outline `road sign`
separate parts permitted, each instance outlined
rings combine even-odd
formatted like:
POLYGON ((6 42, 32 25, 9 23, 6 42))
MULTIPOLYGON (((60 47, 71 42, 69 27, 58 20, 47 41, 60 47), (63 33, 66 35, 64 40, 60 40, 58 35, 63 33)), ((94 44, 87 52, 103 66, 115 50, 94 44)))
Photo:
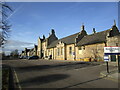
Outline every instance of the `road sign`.
MULTIPOLYGON (((105 57, 104 55, 104 61, 106 61, 107 65, 107 71, 109 74, 108 61, 109 57, 106 56, 109 55, 118 55, 116 56, 120 55, 120 47, 119 46, 113 47, 109 47, 111 46, 107 47, 104 47, 104 53, 105 57)), ((118 71, 120 74, 120 66, 119 62, 120 62, 118 58, 118 71)))
POLYGON ((104 55, 104 61, 109 61, 109 59, 108 55, 104 55))
POLYGON ((104 54, 107 55, 120 55, 120 47, 104 47, 104 54))

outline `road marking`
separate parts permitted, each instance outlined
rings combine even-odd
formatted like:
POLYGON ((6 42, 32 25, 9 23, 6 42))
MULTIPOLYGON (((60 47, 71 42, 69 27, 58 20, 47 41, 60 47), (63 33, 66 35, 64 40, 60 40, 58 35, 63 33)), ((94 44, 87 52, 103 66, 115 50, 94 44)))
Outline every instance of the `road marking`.
POLYGON ((17 84, 18 84, 18 88, 21 90, 22 90, 21 86, 20 85, 18 77, 16 72, 15 69, 13 69, 15 76, 17 84))

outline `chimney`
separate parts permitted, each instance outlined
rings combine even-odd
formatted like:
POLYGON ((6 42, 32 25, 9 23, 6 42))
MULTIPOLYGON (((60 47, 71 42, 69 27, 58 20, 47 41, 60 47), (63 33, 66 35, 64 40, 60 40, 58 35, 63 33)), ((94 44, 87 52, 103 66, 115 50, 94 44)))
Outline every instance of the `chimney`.
POLYGON ((55 34, 55 33, 54 29, 51 29, 51 34, 55 34))
POLYGON ((82 22, 81 31, 85 30, 84 29, 84 24, 82 22))
POLYGON ((45 39, 45 35, 43 35, 43 39, 45 39))
POLYGON ((97 32, 96 31, 94 27, 93 30, 93 34, 97 32))

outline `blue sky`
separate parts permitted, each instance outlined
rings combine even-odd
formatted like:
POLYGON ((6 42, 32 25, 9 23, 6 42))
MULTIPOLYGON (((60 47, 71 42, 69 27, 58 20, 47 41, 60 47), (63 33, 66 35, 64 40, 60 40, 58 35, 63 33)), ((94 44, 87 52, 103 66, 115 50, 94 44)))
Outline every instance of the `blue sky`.
POLYGON ((14 9, 14 12, 9 19, 12 25, 11 30, 11 35, 10 40, 20 41, 24 42, 33 43, 37 44, 37 40, 39 36, 42 37, 43 33, 47 38, 50 32, 52 28, 53 29, 54 29, 58 38, 61 38, 75 33, 80 32, 80 29, 83 22, 85 26, 85 30, 90 34, 92 33, 92 28, 96 28, 97 33, 98 32, 109 29, 113 24, 114 18, 118 23, 117 18, 118 20, 118 9, 117 2, 26 2, 20 3, 22 2, 12 2, 8 4, 14 9))

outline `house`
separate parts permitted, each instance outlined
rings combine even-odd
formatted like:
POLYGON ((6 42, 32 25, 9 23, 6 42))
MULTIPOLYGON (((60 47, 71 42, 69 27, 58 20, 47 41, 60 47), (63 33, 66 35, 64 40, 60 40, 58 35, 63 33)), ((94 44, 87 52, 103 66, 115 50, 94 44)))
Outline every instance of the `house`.
POLYGON ((43 37, 44 38, 40 38, 39 36, 38 40, 38 44, 37 55, 41 58, 47 58, 45 57, 49 55, 48 54, 47 51, 48 53, 47 47, 53 42, 59 39, 56 37, 54 29, 51 30, 51 35, 50 33, 48 38, 45 38, 44 34, 43 37))
POLYGON ((77 33, 63 38, 55 41, 52 43, 47 47, 48 51, 48 55, 52 54, 50 55, 52 55, 52 59, 65 60, 76 60, 75 57, 75 55, 74 55, 76 51, 76 50, 75 46, 78 41, 86 35, 87 35, 87 33, 84 29, 84 25, 82 25, 81 30, 82 31, 77 33))
POLYGON ((93 34, 87 35, 80 40, 76 45, 78 48, 76 50, 76 59, 78 60, 79 58, 83 58, 87 57, 92 58, 96 58, 98 60, 103 60, 104 56, 104 47, 107 46, 120 46, 120 34, 118 29, 115 23, 114 24, 110 29, 100 32, 96 32, 94 28, 93 30, 93 34))
MULTIPOLYGON (((85 61, 85 59, 89 59, 86 61, 103 61, 104 55, 104 47, 107 46, 120 46, 120 33, 116 25, 116 23, 114 20, 114 24, 110 29, 99 32, 96 31, 94 27, 93 29, 93 33, 91 34, 87 34, 86 30, 84 25, 81 26, 81 28, 80 32, 68 36, 60 39, 57 38, 55 34, 55 30, 53 29, 51 30, 51 34, 48 35, 50 36, 46 38, 43 34, 43 38, 38 37, 38 45, 35 49, 35 46, 33 51, 36 52, 33 54, 40 56, 38 57, 43 58, 50 57, 51 59, 60 60, 72 60, 81 61, 85 61)), ((111 61, 117 61, 120 55, 109 55, 111 61)))

